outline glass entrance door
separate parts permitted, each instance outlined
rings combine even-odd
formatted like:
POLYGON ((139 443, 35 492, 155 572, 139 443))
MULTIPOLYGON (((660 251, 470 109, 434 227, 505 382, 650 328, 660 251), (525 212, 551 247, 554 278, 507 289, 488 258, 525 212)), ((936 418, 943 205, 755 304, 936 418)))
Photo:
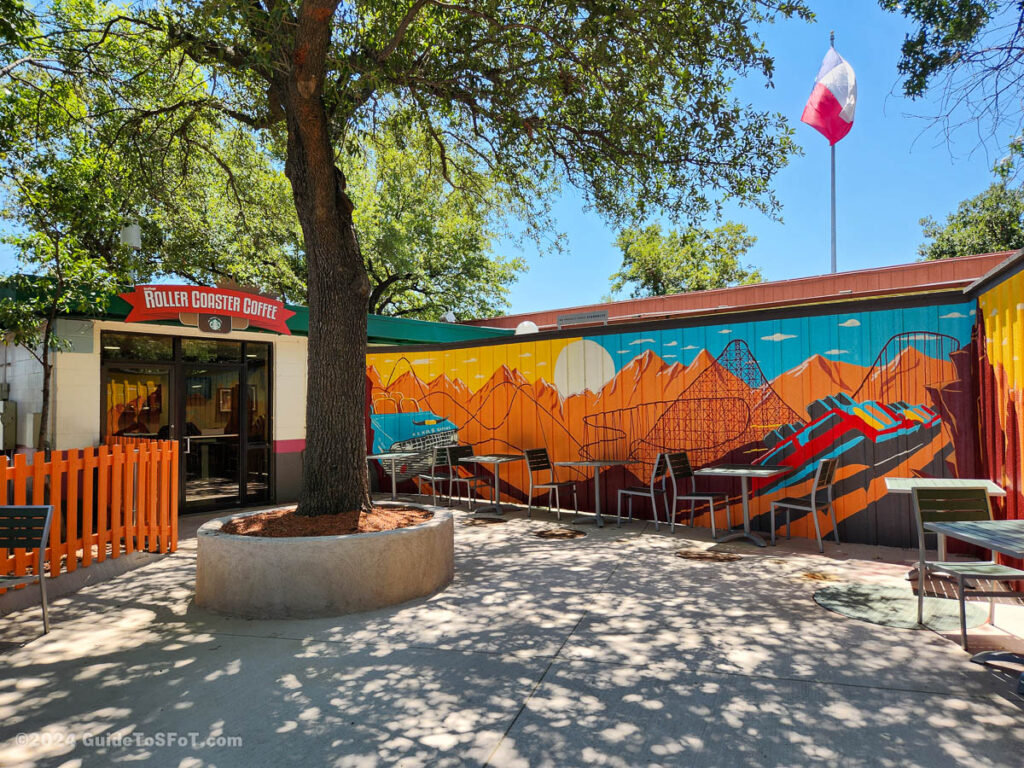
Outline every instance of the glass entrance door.
POLYGON ((241 503, 241 472, 240 463, 242 434, 239 416, 241 412, 241 366, 219 366, 189 367, 185 372, 183 391, 184 399, 184 421, 182 439, 185 469, 185 499, 187 508, 215 507, 241 503))
POLYGON ((267 502, 273 497, 272 446, 272 346, 263 342, 102 331, 102 365, 101 436, 104 440, 116 436, 178 440, 180 448, 180 510, 188 512, 267 502))

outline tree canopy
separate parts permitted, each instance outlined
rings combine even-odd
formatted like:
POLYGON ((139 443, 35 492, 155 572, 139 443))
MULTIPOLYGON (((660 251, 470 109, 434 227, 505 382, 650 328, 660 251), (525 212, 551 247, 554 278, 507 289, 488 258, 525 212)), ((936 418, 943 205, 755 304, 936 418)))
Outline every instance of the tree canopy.
POLYGON ((939 109, 935 119, 950 133, 963 126, 983 140, 995 139, 1001 146, 1011 134, 1020 132, 1024 91, 1024 4, 1016 0, 879 0, 881 8, 904 15, 916 28, 906 35, 898 68, 906 95, 917 99, 933 89, 939 88, 939 109))
POLYGON ((119 283, 145 282, 161 275, 179 275, 197 282, 234 281, 293 296, 302 293, 295 274, 301 241, 287 183, 274 161, 249 132, 201 104, 206 87, 204 72, 186 58, 168 59, 162 33, 125 27, 118 6, 69 1, 54 3, 40 28, 47 33, 33 38, 20 53, 21 65, 9 69, 0 104, 0 123, 11 126, 0 146, 0 204, 6 228, 24 229, 45 218, 75 240, 79 251, 97 259, 119 283), (136 252, 121 246, 118 234, 128 222, 141 225, 143 247, 136 252))
MULTIPOLYGON (((499 315, 508 307, 508 288, 526 267, 524 259, 493 253, 500 235, 509 233, 508 221, 516 212, 527 213, 522 201, 454 149, 446 150, 452 160, 449 172, 452 185, 434 171, 441 159, 435 142, 423 133, 406 136, 386 136, 375 142, 373 150, 344 164, 354 208, 354 222, 371 286, 367 310, 372 313, 437 320, 450 310, 459 319, 499 315)), ((533 219, 536 237, 546 225, 542 220, 533 219)))
POLYGON ((461 157, 441 156, 440 174, 475 161, 515 189, 525 176, 557 176, 581 188, 598 210, 615 218, 655 208, 686 216, 704 213, 726 197, 775 211, 769 180, 795 149, 783 115, 760 112, 730 95, 734 78, 762 76, 770 83, 774 63, 755 31, 758 25, 785 16, 811 16, 802 3, 749 2, 742 0, 670 4, 645 0, 625 7, 619 4, 493 0, 462 5, 439 0, 387 1, 366 5, 346 2, 256 3, 217 0, 200 4, 171 1, 159 15, 173 41, 213 73, 211 103, 255 128, 281 124, 284 118, 280 88, 298 49, 316 44, 323 71, 312 75, 325 109, 332 142, 340 152, 354 151, 393 125, 417 124, 437 142, 439 151, 452 146, 467 150, 461 157), (303 39, 315 26, 319 37, 303 39))
POLYGON ((728 221, 721 226, 711 229, 692 227, 663 233, 660 224, 622 230, 616 240, 616 245, 622 253, 623 261, 619 270, 611 276, 611 291, 616 293, 630 286, 632 298, 705 290, 759 282, 763 279, 760 271, 741 263, 741 259, 756 242, 756 237, 749 234, 744 225, 728 221))
POLYGON ((1024 192, 1018 188, 1012 188, 1002 183, 994 183, 985 191, 960 203, 955 212, 949 214, 941 224, 930 216, 921 220, 924 235, 928 241, 919 246, 919 253, 926 261, 1008 250, 1014 250, 1024 247, 1024 192))

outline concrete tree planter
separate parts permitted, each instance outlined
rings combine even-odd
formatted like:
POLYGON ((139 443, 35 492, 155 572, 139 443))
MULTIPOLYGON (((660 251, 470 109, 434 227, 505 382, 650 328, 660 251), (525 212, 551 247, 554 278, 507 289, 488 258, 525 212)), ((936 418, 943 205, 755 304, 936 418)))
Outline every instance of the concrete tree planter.
MULTIPOLYGON (((221 529, 225 522, 245 515, 233 515, 208 521, 198 531, 196 605, 216 612, 251 618, 302 618, 337 615, 372 610, 432 594, 450 583, 454 575, 454 525, 451 511, 437 507, 403 503, 395 506, 416 507, 431 511, 435 516, 425 523, 390 531, 334 536, 271 538, 226 534, 221 529)), ((377 502, 377 506, 389 506, 388 502, 377 502)))

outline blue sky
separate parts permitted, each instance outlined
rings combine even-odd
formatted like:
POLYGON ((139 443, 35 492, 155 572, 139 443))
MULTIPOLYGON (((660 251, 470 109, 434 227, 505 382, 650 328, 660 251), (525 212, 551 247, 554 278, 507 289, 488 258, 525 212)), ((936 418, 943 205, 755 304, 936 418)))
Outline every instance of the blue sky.
POLYGON ((931 335, 910 339, 911 343, 927 356, 946 358, 951 351, 970 342, 973 321, 974 301, 941 306, 919 307, 762 321, 738 322, 626 334, 593 335, 586 338, 599 344, 609 353, 617 371, 647 350, 655 352, 667 363, 690 364, 703 348, 716 358, 730 342, 740 339, 746 342, 767 379, 773 379, 783 372, 794 369, 814 354, 866 367, 871 365, 890 339, 899 332, 935 331, 953 338, 956 342, 937 343, 931 335))
MULTIPOLYGON (((910 101, 901 97, 896 70, 900 47, 909 26, 903 17, 882 12, 875 0, 809 0, 818 17, 815 24, 779 23, 765 30, 764 37, 776 61, 775 88, 770 91, 752 83, 737 84, 737 92, 760 107, 784 113, 796 130, 796 139, 805 151, 775 178, 775 189, 783 205, 783 223, 773 222, 756 211, 732 208, 726 216, 747 225, 759 240, 746 258, 771 281, 829 272, 829 156, 827 140, 798 121, 827 47, 830 29, 836 31, 836 48, 856 71, 859 94, 853 131, 837 145, 838 259, 840 271, 915 261, 922 238, 919 218, 929 215, 942 220, 960 201, 985 189, 994 179, 990 169, 1002 154, 997 147, 978 151, 976 135, 964 130, 950 146, 937 130, 926 130, 928 122, 912 115, 930 115, 935 110, 935 100, 910 101)), ((619 267, 620 257, 613 245, 615 234, 594 214, 584 212, 580 196, 570 191, 556 204, 555 218, 568 237, 568 250, 564 255, 539 255, 533 247, 501 246, 501 252, 526 256, 531 268, 511 290, 511 312, 524 312, 598 302, 609 290, 608 277, 619 267)))

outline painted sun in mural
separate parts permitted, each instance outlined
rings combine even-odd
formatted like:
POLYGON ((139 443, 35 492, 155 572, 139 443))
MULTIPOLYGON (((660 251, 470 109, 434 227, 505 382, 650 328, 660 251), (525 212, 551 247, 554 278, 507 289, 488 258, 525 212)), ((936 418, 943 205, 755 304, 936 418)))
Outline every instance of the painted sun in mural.
POLYGON ((586 338, 568 343, 558 354, 554 371, 554 385, 563 397, 580 394, 586 390, 596 393, 606 384, 614 378, 616 372, 615 363, 607 350, 599 344, 586 338))

